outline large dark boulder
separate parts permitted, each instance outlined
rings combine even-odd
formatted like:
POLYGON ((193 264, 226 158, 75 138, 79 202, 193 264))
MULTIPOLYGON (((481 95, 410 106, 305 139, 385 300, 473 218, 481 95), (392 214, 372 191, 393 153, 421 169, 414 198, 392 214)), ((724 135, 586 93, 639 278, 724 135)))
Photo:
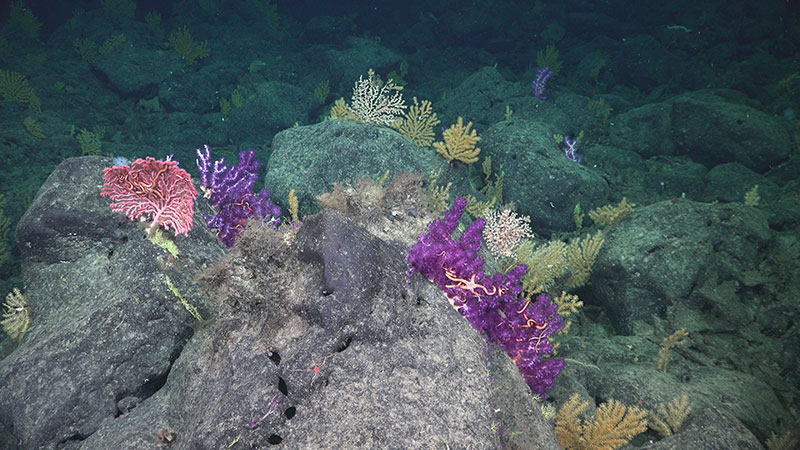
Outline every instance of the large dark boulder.
POLYGON ((175 259, 150 242, 142 225, 110 210, 108 199, 100 196, 103 168, 112 165, 110 158, 85 157, 68 159, 61 163, 46 181, 18 225, 16 237, 22 255, 26 297, 32 310, 33 325, 18 348, 0 363, 0 419, 7 430, 28 448, 37 448, 75 445, 98 430, 104 421, 121 415, 138 402, 144 401, 162 386, 173 363, 192 334, 193 318, 167 286, 165 276, 204 310, 199 293, 193 281, 197 268, 219 259, 223 247, 196 216, 193 229, 189 236, 175 239, 181 254, 175 259))

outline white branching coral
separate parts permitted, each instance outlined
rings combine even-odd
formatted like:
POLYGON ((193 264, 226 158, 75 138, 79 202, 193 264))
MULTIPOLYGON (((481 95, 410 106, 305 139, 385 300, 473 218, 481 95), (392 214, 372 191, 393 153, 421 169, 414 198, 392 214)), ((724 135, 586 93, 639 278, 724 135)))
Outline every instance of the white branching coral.
POLYGON ((514 250, 521 239, 534 236, 529 225, 530 218, 526 216, 521 217, 511 210, 507 208, 500 212, 495 210, 490 212, 485 218, 486 224, 483 232, 487 247, 491 253, 498 257, 505 257, 509 258, 515 256, 514 250))
POLYGON ((401 91, 404 87, 395 85, 390 78, 385 84, 375 74, 370 68, 367 79, 360 77, 354 86, 350 109, 360 121, 390 126, 399 118, 404 115, 406 107, 401 91))

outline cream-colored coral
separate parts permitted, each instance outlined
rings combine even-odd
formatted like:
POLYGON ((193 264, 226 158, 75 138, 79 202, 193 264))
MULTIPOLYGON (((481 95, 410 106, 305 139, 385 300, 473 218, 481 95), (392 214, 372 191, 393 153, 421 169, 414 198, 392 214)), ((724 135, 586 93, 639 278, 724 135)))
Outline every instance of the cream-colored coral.
POLYGON ((509 208, 506 208, 501 211, 493 210, 488 213, 485 218, 486 222, 483 232, 485 242, 490 252, 497 257, 506 258, 510 258, 515 256, 514 250, 521 239, 533 237, 533 233, 530 227, 530 217, 526 216, 519 216, 509 208))
POLYGON ((350 109, 357 119, 364 122, 380 124, 390 126, 403 115, 407 107, 401 93, 403 87, 396 85, 390 78, 386 83, 382 82, 372 69, 369 69, 367 79, 360 77, 354 86, 350 109))

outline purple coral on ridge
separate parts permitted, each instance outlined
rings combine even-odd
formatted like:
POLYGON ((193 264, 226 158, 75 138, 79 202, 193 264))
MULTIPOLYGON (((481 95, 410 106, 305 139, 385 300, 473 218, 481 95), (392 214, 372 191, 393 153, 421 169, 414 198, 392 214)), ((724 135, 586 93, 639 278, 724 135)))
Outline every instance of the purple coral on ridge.
POLYGON ((520 264, 505 274, 499 273, 489 276, 483 270, 484 260, 477 255, 481 248, 484 219, 478 219, 468 226, 457 241, 450 236, 456 228, 466 206, 466 199, 460 196, 444 217, 431 222, 427 232, 420 236, 418 242, 406 253, 410 273, 419 273, 437 284, 444 292, 453 307, 459 311, 476 330, 486 335, 509 355, 518 367, 523 377, 533 392, 546 397, 547 392, 553 385, 555 376, 563 369, 564 361, 550 357, 554 349, 548 338, 563 329, 564 323, 550 297, 544 294, 531 301, 519 296, 522 292, 521 277, 528 271, 526 266, 520 264))
POLYGON ((197 149, 197 165, 200 172, 201 188, 213 207, 217 209, 217 214, 205 216, 206 224, 210 227, 216 229, 221 240, 229 247, 233 246, 237 238, 245 228, 248 219, 258 217, 275 227, 279 226, 281 209, 270 201, 270 192, 263 188, 260 193, 254 194, 253 189, 258 176, 260 164, 255 157, 256 149, 251 149, 239 152, 239 161, 237 165, 228 165, 224 158, 212 162, 210 149, 206 144, 203 149, 197 149))

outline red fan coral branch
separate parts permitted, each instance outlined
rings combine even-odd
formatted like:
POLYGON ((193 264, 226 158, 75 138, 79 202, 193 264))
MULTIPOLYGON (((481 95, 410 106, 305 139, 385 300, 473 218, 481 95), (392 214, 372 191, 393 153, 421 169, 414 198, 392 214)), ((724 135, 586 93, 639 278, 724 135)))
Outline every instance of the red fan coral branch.
POLYGON ((169 159, 165 161, 157 160, 151 157, 144 159, 138 159, 129 165, 115 166, 104 170, 104 184, 101 195, 108 196, 114 201, 110 206, 113 212, 122 212, 132 220, 149 218, 152 222, 148 229, 151 234, 162 224, 167 230, 172 229, 176 235, 187 234, 191 230, 193 222, 193 206, 197 193, 188 172, 178 167, 178 163, 169 159))

